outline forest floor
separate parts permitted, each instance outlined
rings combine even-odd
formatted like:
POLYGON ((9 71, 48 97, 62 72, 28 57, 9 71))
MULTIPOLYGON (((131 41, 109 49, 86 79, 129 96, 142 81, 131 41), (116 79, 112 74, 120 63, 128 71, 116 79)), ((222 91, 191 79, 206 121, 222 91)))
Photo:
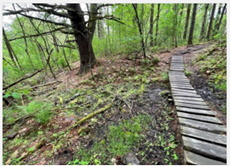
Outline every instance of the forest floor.
MULTIPOLYGON (((213 52, 209 55, 214 58, 217 52, 221 53, 222 49, 216 46, 209 44, 204 44, 191 47, 181 47, 162 53, 149 55, 147 60, 141 59, 134 60, 134 56, 126 57, 122 56, 104 57, 99 59, 95 68, 85 76, 81 77, 76 75, 79 64, 73 64, 77 67, 71 71, 62 71, 57 75, 59 83, 49 78, 42 77, 42 73, 36 76, 31 80, 25 83, 30 86, 34 80, 39 81, 41 85, 48 82, 55 82, 47 86, 38 87, 31 90, 28 96, 25 96, 15 104, 4 108, 3 113, 3 160, 4 164, 34 164, 39 165, 58 164, 82 165, 91 164, 133 164, 156 165, 184 164, 183 152, 180 133, 174 105, 171 102, 170 87, 167 73, 170 65, 171 56, 175 54, 184 54, 187 68, 186 72, 192 83, 214 110, 218 112, 219 117, 224 121, 226 116, 222 109, 226 106, 226 92, 219 90, 213 86, 214 91, 206 90, 211 86, 203 81, 201 88, 196 86, 196 82, 201 81, 217 73, 214 71, 207 75, 207 67, 200 76, 195 73, 200 70, 198 62, 192 60, 199 56, 213 52), (83 119, 91 115, 93 116, 83 122, 83 119), (220 105, 217 104, 217 97, 220 105), (216 50, 212 51, 214 47, 216 50)), ((220 68, 221 72, 224 64, 220 68)))

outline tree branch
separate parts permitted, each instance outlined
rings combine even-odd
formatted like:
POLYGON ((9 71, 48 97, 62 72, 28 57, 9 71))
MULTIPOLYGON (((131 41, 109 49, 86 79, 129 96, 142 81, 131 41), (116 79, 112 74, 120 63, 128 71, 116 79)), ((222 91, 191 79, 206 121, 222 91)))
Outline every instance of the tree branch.
POLYGON ((101 4, 103 5, 99 5, 97 8, 97 10, 98 10, 103 7, 112 6, 115 4, 101 4))
POLYGON ((24 38, 28 38, 35 37, 48 34, 53 32, 60 31, 63 29, 65 29, 65 27, 60 27, 62 28, 58 28, 51 31, 41 33, 37 34, 35 34, 24 36, 13 38, 8 40, 11 41, 12 41, 24 38))

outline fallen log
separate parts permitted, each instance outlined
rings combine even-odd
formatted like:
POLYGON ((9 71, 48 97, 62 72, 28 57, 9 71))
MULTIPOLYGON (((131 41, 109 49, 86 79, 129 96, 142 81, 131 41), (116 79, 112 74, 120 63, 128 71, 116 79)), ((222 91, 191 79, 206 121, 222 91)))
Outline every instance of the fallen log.
POLYGON ((24 77, 13 83, 4 87, 3 86, 3 90, 6 90, 11 87, 23 81, 24 80, 25 80, 32 77, 43 70, 44 69, 39 69, 41 70, 38 70, 32 74, 28 76, 24 77))

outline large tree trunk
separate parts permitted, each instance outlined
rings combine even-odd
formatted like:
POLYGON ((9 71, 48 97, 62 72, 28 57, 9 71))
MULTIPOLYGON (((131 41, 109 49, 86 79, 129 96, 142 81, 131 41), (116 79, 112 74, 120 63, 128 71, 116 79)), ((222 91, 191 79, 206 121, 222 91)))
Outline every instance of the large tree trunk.
POLYGON ((193 40, 192 42, 193 39, 193 35, 195 23, 195 19, 196 15, 197 4, 194 4, 193 10, 191 23, 189 36, 188 41, 188 45, 192 45, 193 44, 193 40))
POLYGON ((153 24, 154 10, 154 4, 151 4, 150 17, 150 32, 149 30, 150 34, 150 46, 153 46, 153 24))
POLYGON ((187 34, 187 32, 189 21, 190 16, 191 4, 188 4, 187 11, 186 21, 185 26, 183 39, 186 40, 187 34))
POLYGON ((160 14, 160 4, 158 4, 158 12, 156 20, 157 21, 156 24, 156 30, 155 41, 155 45, 157 45, 157 41, 158 31, 158 25, 160 14))
MULTIPOLYGON (((74 35, 76 42, 77 43, 80 55, 80 69, 78 73, 79 74, 83 74, 88 72, 94 65, 96 61, 95 56, 93 50, 92 44, 93 34, 94 34, 96 19, 95 21, 91 20, 89 20, 89 27, 94 31, 88 31, 86 26, 84 18, 84 14, 80 7, 80 4, 67 4, 68 7, 74 10, 75 11, 69 11, 68 9, 68 13, 71 17, 71 22, 72 28, 74 32, 74 35), (93 24, 94 22, 94 26, 93 24)), ((94 4, 90 4, 94 6, 95 8, 94 4)))
POLYGON ((210 37, 210 36, 212 28, 212 24, 214 16, 216 5, 217 4, 213 4, 213 7, 210 19, 209 27, 208 28, 207 38, 209 41, 210 37))
POLYGON ((207 16, 207 12, 208 10, 209 4, 206 4, 205 7, 205 11, 203 19, 201 31, 200 36, 200 40, 202 40, 204 38, 205 34, 205 25, 207 16))

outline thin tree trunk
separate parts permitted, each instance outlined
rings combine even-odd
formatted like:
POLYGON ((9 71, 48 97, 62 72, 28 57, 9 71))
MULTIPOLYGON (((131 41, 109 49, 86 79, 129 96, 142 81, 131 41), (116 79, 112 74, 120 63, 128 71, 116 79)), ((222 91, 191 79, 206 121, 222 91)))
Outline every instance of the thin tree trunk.
POLYGON ((4 41, 6 45, 8 52, 13 63, 15 67, 20 68, 18 69, 22 70, 22 68, 17 58, 17 57, 13 51, 13 50, 8 39, 4 29, 3 27, 3 33, 4 41))
POLYGON ((219 31, 222 19, 226 9, 227 4, 225 4, 222 10, 221 16, 217 27, 217 29, 216 27, 217 31, 219 31))
POLYGON ((189 37, 188 41, 188 45, 192 45, 193 43, 193 35, 195 23, 196 14, 197 4, 194 4, 193 6, 193 10, 191 23, 189 37))
POLYGON ((208 11, 209 4, 206 4, 205 7, 205 12, 203 18, 202 26, 200 36, 200 42, 203 38, 204 40, 205 34, 205 27, 207 15, 207 11, 208 11))
POLYGON ((145 45, 144 42, 142 29, 138 14, 137 9, 137 4, 132 4, 133 8, 134 8, 135 14, 137 21, 138 26, 140 35, 141 37, 141 41, 143 53, 144 58, 146 59, 145 45))
POLYGON ((160 14, 160 4, 158 4, 158 11, 156 21, 156 30, 155 41, 155 45, 157 45, 157 41, 158 31, 158 25, 160 14))
MULTIPOLYGON (((36 68, 34 66, 30 55, 28 49, 27 39, 25 37, 26 36, 25 33, 24 28, 17 14, 16 13, 16 17, 18 21, 20 28, 21 26, 22 33, 24 37, 25 48, 25 51, 29 59, 31 65, 34 70, 36 68)), ((14 10, 16 10, 14 4, 13 5, 14 10)))
POLYGON ((190 18, 189 20, 190 16, 191 4, 188 4, 187 11, 186 21, 184 30, 184 34, 183 39, 186 40, 187 36, 187 31, 189 22, 190 18))
POLYGON ((174 37, 174 42, 173 42, 175 47, 177 47, 178 46, 177 41, 177 23, 178 9, 178 4, 174 4, 175 17, 174 22, 174 29, 173 34, 174 32, 173 39, 174 37))
POLYGON ((154 10, 154 4, 151 4, 150 15, 150 46, 153 46, 153 24, 154 10))
POLYGON ((48 63, 45 65, 48 65, 51 73, 54 79, 56 79, 56 77, 54 73, 50 64, 50 58, 53 51, 53 49, 48 53, 48 57, 46 61, 48 63))
POLYGON ((211 32, 212 28, 212 24, 213 20, 216 7, 216 4, 213 4, 212 13, 211 14, 210 21, 208 29, 207 35, 206 39, 207 38, 209 41, 211 32))
POLYGON ((184 2, 181 7, 180 15, 179 24, 181 24, 182 18, 184 7, 184 2))

